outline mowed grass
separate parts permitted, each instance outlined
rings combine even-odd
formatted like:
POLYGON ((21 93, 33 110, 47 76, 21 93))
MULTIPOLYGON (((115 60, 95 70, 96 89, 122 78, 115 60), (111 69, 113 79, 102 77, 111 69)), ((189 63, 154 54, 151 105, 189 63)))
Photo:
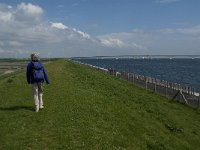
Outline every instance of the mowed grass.
POLYGON ((170 101, 163 97, 135 86, 125 81, 104 74, 87 67, 68 61, 61 60, 45 65, 51 82, 49 86, 45 85, 44 96, 45 109, 36 114, 34 111, 34 104, 31 92, 31 86, 26 84, 25 72, 9 76, 0 80, 0 149, 93 149, 131 149, 135 150, 140 149, 173 149, 182 150, 186 149, 195 150, 200 148, 200 111, 175 102, 170 101))

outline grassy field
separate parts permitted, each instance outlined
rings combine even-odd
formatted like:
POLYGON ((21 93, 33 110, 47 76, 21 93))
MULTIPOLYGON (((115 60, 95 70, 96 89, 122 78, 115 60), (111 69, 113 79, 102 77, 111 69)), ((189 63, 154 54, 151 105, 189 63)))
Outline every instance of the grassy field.
POLYGON ((86 67, 67 61, 61 60, 47 64, 46 67, 51 83, 49 86, 45 86, 44 97, 45 109, 36 114, 34 111, 34 107, 33 99, 31 95, 31 86, 26 84, 25 76, 25 72, 16 74, 0 79, 0 149, 93 149, 150 149, 169 149, 186 150, 184 149, 197 150, 200 146, 200 113, 199 109, 194 109, 178 103, 170 101, 163 97, 135 86, 125 81, 101 73, 86 67))
POLYGON ((14 72, 22 70, 26 67, 26 63, 28 63, 26 61, 22 62, 14 61, 16 62, 4 61, 0 61, 0 75, 9 73, 10 72, 14 72))
MULTIPOLYGON (((12 59, 6 58, 8 59, 0 59, 0 76, 4 75, 5 74, 13 73, 14 72, 18 72, 24 70, 26 67, 28 61, 29 63, 30 59, 12 59)), ((54 61, 58 59, 53 58, 49 59, 46 58, 41 60, 45 63, 50 61, 54 61)))

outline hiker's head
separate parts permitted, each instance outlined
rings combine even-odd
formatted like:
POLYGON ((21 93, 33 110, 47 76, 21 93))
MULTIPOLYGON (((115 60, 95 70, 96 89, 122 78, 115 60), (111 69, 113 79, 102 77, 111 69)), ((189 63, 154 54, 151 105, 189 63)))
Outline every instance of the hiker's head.
POLYGON ((33 53, 29 56, 31 56, 31 60, 34 61, 39 61, 39 54, 37 53, 33 53))

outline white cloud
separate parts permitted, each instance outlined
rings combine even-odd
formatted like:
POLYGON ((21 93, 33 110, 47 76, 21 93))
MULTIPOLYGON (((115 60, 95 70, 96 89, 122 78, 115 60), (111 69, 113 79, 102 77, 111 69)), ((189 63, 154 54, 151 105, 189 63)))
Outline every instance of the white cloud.
POLYGON ((51 22, 46 20, 43 15, 43 10, 38 6, 28 3, 29 4, 23 3, 9 9, 7 5, 0 5, 0 36, 0 43, 1 57, 16 57, 16 55, 20 57, 27 57, 29 52, 37 50, 40 54, 44 57, 51 54, 51 57, 59 57, 80 56, 84 56, 102 54, 110 54, 114 50, 106 47, 97 39, 84 32, 74 28, 67 26, 60 22, 51 22))
MULTIPOLYGON (((118 33, 118 35, 116 37, 112 35, 109 36, 108 34, 107 37, 101 37, 99 38, 102 44, 108 47, 121 49, 131 49, 135 51, 136 52, 140 51, 139 52, 143 51, 144 53, 144 51, 147 52, 148 50, 148 48, 142 45, 135 43, 135 41, 127 41, 123 38, 127 38, 129 37, 124 37, 124 33, 118 33)), ((127 35, 129 34, 128 32, 127 35)))
POLYGON ((199 26, 195 26, 191 28, 183 28, 177 29, 178 32, 186 34, 195 34, 196 36, 196 34, 200 35, 200 24, 199 26))
POLYGON ((24 45, 24 44, 17 41, 8 41, 9 45, 16 47, 19 47, 24 45))
POLYGON ((22 3, 18 5, 17 8, 18 11, 21 11, 29 15, 36 16, 43 14, 43 9, 40 7, 36 5, 34 5, 30 3, 26 4, 27 3, 22 3))
POLYGON ((76 33, 83 37, 84 38, 88 38, 89 40, 90 36, 90 35, 86 33, 81 31, 74 28, 70 28, 66 26, 62 23, 54 22, 52 22, 51 25, 51 27, 64 30, 67 29, 69 30, 67 31, 71 30, 73 33, 73 30, 75 34, 76 33))
POLYGON ((154 2, 159 3, 167 3, 180 2, 182 0, 157 0, 154 2))
POLYGON ((196 35, 200 35, 200 25, 199 25, 197 26, 196 26, 188 28, 183 28, 169 29, 163 29, 158 31, 158 32, 170 34, 178 34, 176 33, 185 34, 196 35))
POLYGON ((109 39, 117 39, 121 41, 121 49, 126 49, 125 54, 129 48, 133 50, 134 50, 134 54, 177 54, 183 54, 187 55, 192 54, 200 54, 199 48, 200 46, 200 26, 194 26, 196 27, 184 28, 170 29, 166 29, 151 31, 146 31, 139 29, 135 29, 131 32, 114 33, 102 36, 99 37, 104 44, 108 46, 119 47, 117 42, 113 42, 109 39))
POLYGON ((72 28, 72 30, 80 34, 82 37, 87 38, 89 39, 90 37, 90 35, 86 33, 81 31, 74 28, 72 28))
POLYGON ((0 22, 5 22, 3 23, 8 22, 12 19, 12 14, 10 12, 6 12, 0 11, 0 22))
POLYGON ((7 11, 11 12, 14 17, 15 21, 15 23, 22 24, 30 26, 31 25, 36 25, 42 21, 43 20, 44 10, 40 7, 36 5, 34 5, 30 3, 20 3, 22 4, 18 4, 15 8, 14 6, 13 9, 10 9, 7 11))
POLYGON ((13 7, 10 5, 7 6, 8 9, 12 9, 13 7))
POLYGON ((127 49, 131 49, 136 51, 134 52, 142 52, 140 51, 147 52, 148 50, 148 49, 145 45, 145 34, 142 30, 136 29, 132 31, 134 32, 126 33, 127 32, 119 33, 114 33, 98 37, 102 43, 103 44, 109 47, 118 48, 127 49), (142 35, 142 38, 138 38, 141 37, 142 35))
POLYGON ((69 28, 62 23, 55 23, 57 22, 53 23, 52 24, 51 26, 58 29, 65 29, 69 28))
POLYGON ((120 48, 124 46, 122 45, 125 45, 121 40, 113 38, 109 38, 105 39, 107 38, 102 38, 101 40, 102 44, 103 44, 109 47, 115 47, 113 48, 118 47, 120 48))

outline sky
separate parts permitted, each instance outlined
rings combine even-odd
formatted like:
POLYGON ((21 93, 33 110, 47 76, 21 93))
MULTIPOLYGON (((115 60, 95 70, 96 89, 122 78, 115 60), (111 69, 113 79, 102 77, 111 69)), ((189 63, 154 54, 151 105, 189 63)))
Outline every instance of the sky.
POLYGON ((30 53, 37 52, 43 57, 68 57, 79 56, 134 55, 200 55, 200 0, 22 0, 0 0, 0 58, 11 57, 29 57, 30 53))

